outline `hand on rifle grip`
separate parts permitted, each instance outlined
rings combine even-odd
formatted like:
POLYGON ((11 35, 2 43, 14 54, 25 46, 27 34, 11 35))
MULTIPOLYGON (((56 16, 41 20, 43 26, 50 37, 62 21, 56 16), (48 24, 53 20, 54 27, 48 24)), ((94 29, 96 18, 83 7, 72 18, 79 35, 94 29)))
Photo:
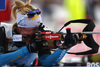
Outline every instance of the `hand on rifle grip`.
POLYGON ((42 45, 40 43, 42 42, 35 42, 37 41, 33 38, 35 38, 35 34, 34 33, 31 37, 29 44, 28 43, 27 47, 30 53, 33 52, 35 52, 42 48, 42 45))

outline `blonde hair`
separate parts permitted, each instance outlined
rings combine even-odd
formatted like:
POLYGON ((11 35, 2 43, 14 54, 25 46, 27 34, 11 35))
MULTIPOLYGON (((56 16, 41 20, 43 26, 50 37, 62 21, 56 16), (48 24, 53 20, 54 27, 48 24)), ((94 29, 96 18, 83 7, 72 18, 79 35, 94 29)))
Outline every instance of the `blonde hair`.
POLYGON ((12 9, 12 14, 15 19, 17 18, 16 15, 18 11, 19 13, 24 15, 28 13, 29 12, 34 11, 36 9, 31 5, 30 4, 31 0, 29 0, 26 4, 22 1, 18 0, 16 0, 12 9))
MULTIPOLYGON (((36 8, 31 5, 30 6, 31 0, 30 0, 25 4, 23 1, 17 0, 14 2, 14 5, 12 9, 12 14, 14 19, 17 19, 17 15, 16 17, 17 12, 18 12, 23 15, 27 14, 27 13, 35 10, 36 8)), ((13 29, 16 29, 18 27, 16 22, 15 24, 14 22, 13 29)))

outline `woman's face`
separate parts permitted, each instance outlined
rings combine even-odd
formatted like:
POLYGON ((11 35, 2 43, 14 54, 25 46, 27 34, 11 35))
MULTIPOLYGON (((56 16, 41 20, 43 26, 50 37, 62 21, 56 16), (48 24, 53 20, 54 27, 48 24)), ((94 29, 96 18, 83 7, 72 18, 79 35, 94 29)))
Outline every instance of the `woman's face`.
POLYGON ((19 27, 18 29, 21 34, 27 35, 31 35, 38 32, 37 29, 37 27, 29 28, 25 28, 19 27))

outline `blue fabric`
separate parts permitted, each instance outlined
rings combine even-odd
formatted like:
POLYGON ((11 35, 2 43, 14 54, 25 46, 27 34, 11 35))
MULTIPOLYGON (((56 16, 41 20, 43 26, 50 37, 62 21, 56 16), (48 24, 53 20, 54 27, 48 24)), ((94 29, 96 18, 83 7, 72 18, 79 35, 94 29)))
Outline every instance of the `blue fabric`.
POLYGON ((36 53, 30 53, 28 54, 24 57, 20 58, 14 62, 18 64, 16 65, 24 65, 24 67, 26 67, 32 65, 33 62, 36 58, 38 54, 36 53))
POLYGON ((7 64, 10 65, 14 63, 12 62, 14 62, 18 59, 25 56, 25 55, 29 54, 29 52, 26 46, 24 47, 21 48, 23 49, 20 49, 14 52, 4 54, 0 55, 0 67, 3 65, 7 64))
MULTIPOLYGON (((0 55, 0 66, 1 67, 1 66, 7 64, 5 65, 9 64, 7 65, 12 65, 14 61, 15 62, 16 62, 21 58, 25 57, 25 56, 30 54, 26 46, 24 47, 23 47, 20 49, 14 52, 9 53, 0 55), (17 61, 17 59, 18 59, 18 60, 17 61), (2 61, 1 62, 1 60, 2 60, 2 61)), ((48 67, 52 67, 52 64, 57 64, 63 57, 70 48, 69 49, 61 50, 63 49, 58 49, 52 54, 51 55, 47 54, 44 55, 39 58, 40 61, 43 66, 48 67)), ((24 60, 23 59, 23 61, 24 61, 24 60)))
POLYGON ((47 54, 40 57, 39 59, 40 61, 43 65, 43 66, 48 67, 52 67, 52 64, 54 64, 54 65, 58 63, 64 56, 66 53, 70 48, 68 49, 57 49, 53 54, 49 55, 47 55, 47 54), (47 57, 47 58, 46 59, 46 57, 47 57))

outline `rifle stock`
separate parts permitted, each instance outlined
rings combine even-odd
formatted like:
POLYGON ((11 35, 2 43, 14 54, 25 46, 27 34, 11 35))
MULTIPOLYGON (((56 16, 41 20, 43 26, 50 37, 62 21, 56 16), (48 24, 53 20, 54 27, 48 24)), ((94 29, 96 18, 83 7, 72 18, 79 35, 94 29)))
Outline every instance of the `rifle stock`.
MULTIPOLYGON (((35 39, 37 43, 40 42, 41 42, 41 44, 43 47, 43 49, 55 49, 61 47, 63 49, 65 49, 69 47, 67 46, 62 47, 62 44, 64 40, 66 33, 58 34, 54 33, 56 34, 44 34, 38 33, 38 36, 36 33, 35 39)), ((73 39, 75 34, 76 35, 77 34, 78 42, 79 43, 81 43, 79 42, 86 38, 86 35, 81 33, 74 33, 73 34, 73 39)), ((6 39, 5 46, 6 50, 5 48, 6 52, 11 52, 13 51, 9 51, 8 48, 8 43, 10 42, 14 42, 13 39, 6 39)), ((30 38, 24 38, 28 36, 26 35, 22 35, 22 39, 23 38, 21 42, 26 42, 26 44, 27 46, 30 40, 30 38)), ((18 42, 18 41, 17 40, 17 42, 18 42)), ((20 41, 19 40, 19 42, 20 42, 20 41)), ((15 51, 15 50, 14 49, 14 51, 15 51)))

